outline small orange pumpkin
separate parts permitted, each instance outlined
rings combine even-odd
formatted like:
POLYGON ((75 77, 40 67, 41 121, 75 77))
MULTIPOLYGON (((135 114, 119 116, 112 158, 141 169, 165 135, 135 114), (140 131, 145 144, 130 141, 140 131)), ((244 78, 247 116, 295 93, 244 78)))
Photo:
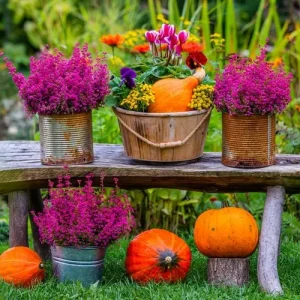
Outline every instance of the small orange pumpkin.
POLYGON ((191 252, 187 244, 183 240, 173 233, 162 229, 152 229, 143 232, 135 237, 130 243, 127 252, 125 264, 127 274, 134 280, 140 283, 146 283, 151 281, 158 282, 164 281, 170 283, 171 283, 183 280, 186 276, 190 267, 191 261, 191 252))
POLYGON ((0 257, 0 278, 7 283, 22 287, 29 287, 42 281, 45 277, 45 273, 43 268, 43 264, 38 254, 34 251, 27 247, 18 246, 9 249, 2 253, 0 257))
POLYGON ((192 99, 193 89, 203 80, 205 76, 205 70, 201 67, 197 67, 195 74, 184 79, 168 78, 159 80, 154 84, 152 88, 155 95, 155 102, 150 104, 148 108, 148 112, 153 113, 179 112, 183 112, 193 110, 187 106, 192 99))
POLYGON ((221 209, 214 209, 206 211, 199 216, 196 222, 194 232, 194 240, 199 251, 206 256, 216 258, 247 257, 254 252, 258 244, 259 233, 257 224, 253 216, 247 211, 243 209, 235 207, 226 207, 221 209))

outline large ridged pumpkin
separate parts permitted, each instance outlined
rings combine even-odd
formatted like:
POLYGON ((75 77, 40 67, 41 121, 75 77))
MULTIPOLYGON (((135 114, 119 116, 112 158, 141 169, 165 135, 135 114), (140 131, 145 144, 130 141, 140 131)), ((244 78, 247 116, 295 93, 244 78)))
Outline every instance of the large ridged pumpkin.
POLYGON ((165 282, 171 283, 183 280, 186 276, 189 270, 191 262, 191 252, 187 244, 183 240, 173 233, 162 229, 152 229, 143 232, 135 237, 130 243, 127 250, 125 265, 127 273, 132 279, 140 283, 146 283, 151 281, 158 282, 164 281, 165 282))
POLYGON ((45 278, 45 274, 42 261, 38 254, 34 251, 27 247, 19 246, 8 249, 0 255, 0 279, 7 283, 22 287, 29 287, 40 282, 45 278))
POLYGON ((226 208, 208 210, 199 216, 196 222, 194 232, 194 240, 199 251, 206 256, 217 258, 229 258, 233 257, 236 258, 247 257, 254 252, 258 244, 259 230, 256 222, 253 216, 247 211, 241 208, 233 207, 224 207, 226 208))
POLYGON ((196 69, 195 74, 184 79, 168 78, 159 80, 154 84, 152 88, 155 94, 155 102, 150 104, 148 108, 148 112, 153 113, 181 112, 193 110, 187 106, 192 99, 193 91, 204 78, 205 74, 204 68, 200 67, 196 69))

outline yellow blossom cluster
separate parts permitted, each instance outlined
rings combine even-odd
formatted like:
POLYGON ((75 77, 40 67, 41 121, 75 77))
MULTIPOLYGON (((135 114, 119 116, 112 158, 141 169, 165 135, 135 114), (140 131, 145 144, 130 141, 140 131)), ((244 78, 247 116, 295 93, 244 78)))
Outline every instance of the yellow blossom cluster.
POLYGON ((206 109, 207 109, 211 107, 213 103, 214 91, 214 87, 209 85, 199 85, 195 88, 193 90, 193 94, 191 102, 188 105, 190 108, 199 110, 206 109))
POLYGON ((108 61, 111 66, 116 67, 123 67, 125 64, 120 57, 119 57, 115 55, 114 57, 109 57, 108 61))
POLYGON ((134 29, 136 30, 131 30, 126 32, 123 36, 125 40, 124 41, 123 46, 126 48, 132 48, 136 45, 143 44, 147 42, 145 38, 145 34, 146 30, 142 29, 134 29))
POLYGON ((188 42, 200 42, 200 38, 194 34, 190 33, 188 40, 188 42))
POLYGON ((146 111, 148 106, 155 101, 155 95, 151 85, 149 84, 139 84, 131 91, 130 92, 127 97, 123 99, 119 106, 121 106, 127 109, 137 111, 146 111))
POLYGON ((210 36, 210 39, 211 37, 210 41, 215 49, 216 49, 216 52, 224 52, 224 47, 225 39, 221 37, 222 36, 218 33, 215 33, 210 36))
POLYGON ((163 14, 158 14, 157 16, 157 20, 161 22, 161 23, 168 24, 169 24, 169 21, 165 18, 163 14))

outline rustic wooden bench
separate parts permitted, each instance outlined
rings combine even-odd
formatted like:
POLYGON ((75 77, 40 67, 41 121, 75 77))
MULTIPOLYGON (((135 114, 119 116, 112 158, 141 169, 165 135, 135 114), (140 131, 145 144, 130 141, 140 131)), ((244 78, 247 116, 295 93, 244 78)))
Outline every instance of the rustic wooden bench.
MULTIPOLYGON (((285 197, 285 193, 300 193, 300 156, 294 155, 278 155, 276 165, 270 167, 258 169, 235 169, 226 167, 221 164, 221 153, 205 153, 202 158, 197 161, 187 164, 148 164, 134 161, 127 158, 124 154, 122 146, 112 145, 103 145, 95 144, 95 162, 87 165, 70 165, 68 171, 72 177, 84 177, 89 171, 99 176, 103 171, 105 175, 105 186, 113 186, 113 178, 118 176, 120 188, 131 189, 158 187, 172 188, 213 192, 267 192, 260 238, 258 264, 258 278, 261 288, 267 292, 274 294, 283 292, 278 276, 277 265, 277 260, 280 249, 280 241, 281 219, 285 197)), ((45 166, 40 164, 40 150, 38 142, 19 142, 5 141, 0 143, 0 194, 8 194, 10 214, 10 246, 23 245, 28 245, 27 221, 28 217, 28 211, 32 210, 39 211, 43 208, 39 189, 48 187, 48 179, 55 179, 62 171, 62 166, 45 166)), ((48 248, 39 244, 37 229, 32 223, 35 249, 45 258, 48 253, 48 248)))

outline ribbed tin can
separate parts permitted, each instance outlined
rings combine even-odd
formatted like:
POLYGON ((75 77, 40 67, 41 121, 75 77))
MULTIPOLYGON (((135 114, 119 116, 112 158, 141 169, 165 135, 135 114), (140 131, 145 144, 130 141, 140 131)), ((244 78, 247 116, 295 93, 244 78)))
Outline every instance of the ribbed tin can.
POLYGON ((50 116, 39 115, 39 125, 41 149, 41 160, 43 164, 50 165, 79 164, 84 164, 92 162, 94 157, 93 152, 92 120, 92 114, 90 110, 89 112, 75 114, 61 115, 48 115, 50 116))
POLYGON ((241 168, 256 168, 269 166, 275 164, 275 136, 276 126, 275 115, 263 115, 241 116, 232 116, 226 113, 223 113, 222 118, 222 163, 227 166, 241 168))
POLYGON ((52 246, 51 249, 53 270, 55 275, 59 280, 61 282, 81 282, 83 286, 87 287, 94 283, 101 280, 104 267, 104 261, 105 253, 106 249, 99 248, 95 247, 85 247, 81 248, 69 247, 52 246))

